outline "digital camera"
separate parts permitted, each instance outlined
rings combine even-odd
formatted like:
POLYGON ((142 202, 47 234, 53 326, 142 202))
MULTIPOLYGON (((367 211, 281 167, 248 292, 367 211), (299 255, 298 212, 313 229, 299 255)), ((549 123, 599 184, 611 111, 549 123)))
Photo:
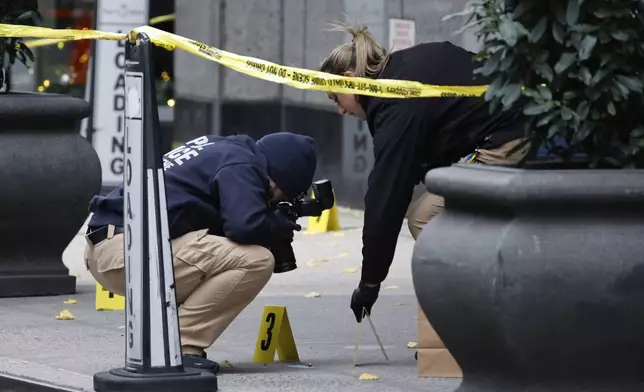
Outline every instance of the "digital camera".
MULTIPOLYGON (((284 202, 280 202, 276 207, 294 223, 299 217, 321 216, 324 211, 332 208, 335 202, 332 186, 330 180, 326 179, 317 181, 312 184, 312 188, 313 198, 296 201, 292 203, 284 202)), ((297 266, 295 256, 291 244, 287 242, 271 247, 270 248, 275 260, 275 264, 274 273, 282 273, 294 270, 297 266)))

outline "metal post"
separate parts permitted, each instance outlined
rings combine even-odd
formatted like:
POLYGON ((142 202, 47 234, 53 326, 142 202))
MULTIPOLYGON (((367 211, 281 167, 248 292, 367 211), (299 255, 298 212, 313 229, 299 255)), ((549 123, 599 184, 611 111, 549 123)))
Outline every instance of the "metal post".
POLYGON ((183 367, 176 303, 174 275, 168 225, 158 112, 151 57, 151 42, 145 33, 137 33, 134 44, 128 39, 126 43, 125 93, 124 205, 126 296, 126 350, 125 367, 94 374, 94 387, 97 392, 120 391, 217 391, 217 376, 211 373, 183 367))
MULTIPOLYGON (((93 146, 93 138, 95 131, 94 125, 95 106, 96 104, 94 94, 95 94, 96 72, 96 50, 97 44, 96 40, 90 40, 90 57, 88 69, 89 78, 86 78, 86 83, 89 83, 89 89, 86 88, 86 93, 88 90, 88 100, 91 108, 91 112, 87 119, 85 133, 86 140, 93 146)), ((94 2, 93 17, 93 28, 98 29, 98 16, 99 10, 98 1, 94 2)))

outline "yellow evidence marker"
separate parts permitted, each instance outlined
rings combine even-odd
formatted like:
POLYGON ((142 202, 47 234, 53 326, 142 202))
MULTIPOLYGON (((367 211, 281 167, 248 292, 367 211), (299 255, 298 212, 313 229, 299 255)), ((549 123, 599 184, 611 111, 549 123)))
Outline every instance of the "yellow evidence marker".
POLYGON ((111 310, 125 310, 125 297, 115 294, 104 288, 98 283, 96 285, 96 291, 95 306, 96 310, 100 311, 111 310))
POLYGON ((253 361, 257 363, 273 363, 276 350, 280 361, 300 361, 292 331, 285 306, 268 306, 267 304, 264 308, 260 325, 253 361))
POLYGON ((318 233, 332 231, 337 231, 341 230, 339 220, 339 215, 336 202, 334 201, 332 208, 328 210, 324 210, 320 216, 316 217, 315 216, 309 217, 307 229, 306 231, 310 233, 318 233))

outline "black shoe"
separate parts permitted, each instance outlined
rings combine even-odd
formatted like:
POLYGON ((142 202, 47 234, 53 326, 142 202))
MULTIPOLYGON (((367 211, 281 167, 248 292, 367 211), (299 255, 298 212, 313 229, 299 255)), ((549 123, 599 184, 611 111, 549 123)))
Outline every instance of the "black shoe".
POLYGON ((214 374, 217 374, 219 370, 219 364, 206 358, 206 354, 204 352, 202 355, 188 354, 184 354, 182 357, 182 362, 185 367, 193 368, 210 372, 214 374))

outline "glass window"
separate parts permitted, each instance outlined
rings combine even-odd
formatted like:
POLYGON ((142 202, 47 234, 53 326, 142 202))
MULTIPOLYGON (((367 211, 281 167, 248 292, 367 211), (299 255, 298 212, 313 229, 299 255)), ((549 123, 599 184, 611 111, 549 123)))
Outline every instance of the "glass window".
MULTIPOLYGON (((36 47, 32 48, 36 61, 29 64, 29 69, 17 61, 11 70, 11 89, 15 91, 34 91, 67 94, 86 99, 85 95, 92 44, 91 40, 74 41, 36 47)), ((75 29, 94 29, 95 0, 39 0, 39 10, 43 18, 43 26, 60 29, 70 28, 75 29)), ((173 52, 155 46, 153 50, 154 70, 157 92, 157 99, 160 110, 174 107, 173 78, 174 74, 173 63, 173 52)), ((159 23, 154 23, 155 28, 174 33, 174 0, 154 0, 149 2, 149 18, 172 15, 159 23)), ((169 117, 165 111, 163 117, 169 117)))

